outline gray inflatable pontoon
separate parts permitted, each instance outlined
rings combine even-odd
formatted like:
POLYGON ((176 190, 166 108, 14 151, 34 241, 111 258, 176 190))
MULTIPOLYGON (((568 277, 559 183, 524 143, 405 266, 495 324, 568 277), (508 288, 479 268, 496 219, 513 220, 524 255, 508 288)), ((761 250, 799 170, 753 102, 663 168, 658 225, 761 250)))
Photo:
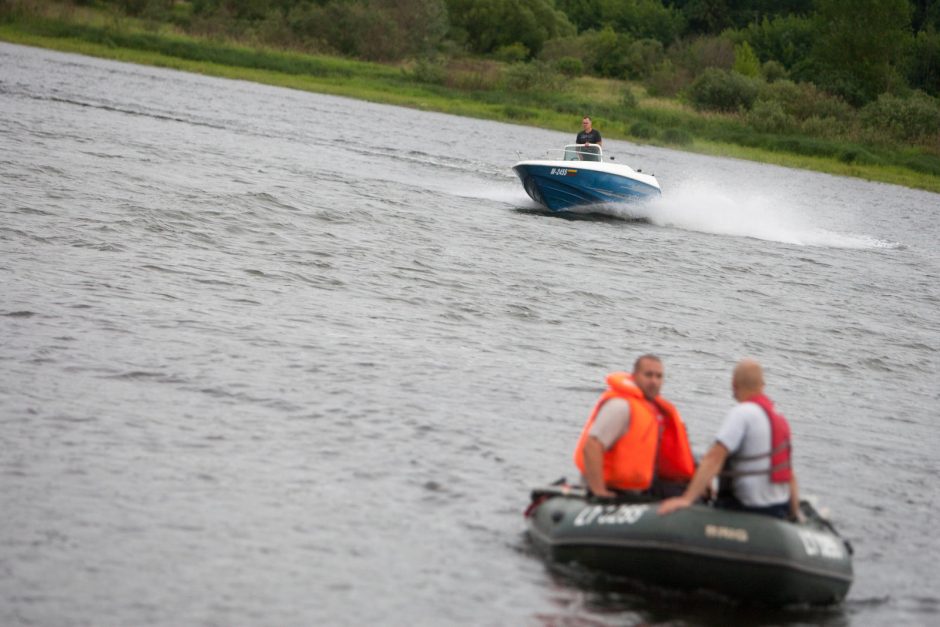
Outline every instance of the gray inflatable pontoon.
POLYGON ((806 520, 798 524, 758 514, 725 510, 698 504, 662 517, 656 512, 658 503, 635 498, 616 502, 594 500, 580 487, 554 485, 532 491, 532 502, 526 513, 530 540, 545 557, 558 563, 578 563, 586 568, 658 586, 688 590, 708 589, 736 599, 773 605, 837 603, 845 597, 853 579, 851 546, 806 500, 800 504, 806 520))

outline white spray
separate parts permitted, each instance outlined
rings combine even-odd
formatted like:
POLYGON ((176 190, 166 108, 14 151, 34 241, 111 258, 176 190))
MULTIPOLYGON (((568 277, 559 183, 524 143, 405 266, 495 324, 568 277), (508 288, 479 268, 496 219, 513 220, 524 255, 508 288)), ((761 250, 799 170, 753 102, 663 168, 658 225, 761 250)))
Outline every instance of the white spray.
POLYGON ((645 203, 610 206, 605 212, 625 219, 644 220, 656 225, 714 234, 747 237, 798 245, 840 248, 873 248, 894 247, 898 245, 865 235, 835 232, 813 224, 812 208, 784 194, 782 190, 747 189, 743 187, 731 190, 700 182, 691 182, 664 192, 661 198, 645 203))

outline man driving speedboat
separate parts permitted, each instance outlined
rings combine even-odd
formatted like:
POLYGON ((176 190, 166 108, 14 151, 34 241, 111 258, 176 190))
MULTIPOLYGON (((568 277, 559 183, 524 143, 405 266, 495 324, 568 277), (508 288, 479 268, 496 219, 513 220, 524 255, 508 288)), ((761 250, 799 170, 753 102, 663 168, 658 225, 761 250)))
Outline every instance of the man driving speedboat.
POLYGON ((593 144, 602 145, 602 138, 600 132, 592 128, 592 119, 588 116, 584 116, 582 123, 582 131, 577 134, 576 139, 576 144, 593 144))
POLYGON ((589 161, 598 161, 602 142, 601 133, 592 127, 592 122, 590 116, 585 116, 582 121, 582 126, 583 130, 576 135, 576 142, 579 146, 577 151, 579 159, 589 161))

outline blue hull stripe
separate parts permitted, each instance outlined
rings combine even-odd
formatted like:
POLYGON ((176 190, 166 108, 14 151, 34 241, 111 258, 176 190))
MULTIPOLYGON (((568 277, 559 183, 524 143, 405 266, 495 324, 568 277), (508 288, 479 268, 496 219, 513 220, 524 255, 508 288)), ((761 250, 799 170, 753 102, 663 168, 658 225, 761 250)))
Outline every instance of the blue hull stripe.
POLYGON ((531 198, 552 210, 560 210, 579 205, 602 203, 631 202, 661 195, 660 189, 640 181, 609 173, 574 167, 567 169, 568 174, 558 174, 560 170, 566 169, 555 166, 527 165, 513 167, 531 198))

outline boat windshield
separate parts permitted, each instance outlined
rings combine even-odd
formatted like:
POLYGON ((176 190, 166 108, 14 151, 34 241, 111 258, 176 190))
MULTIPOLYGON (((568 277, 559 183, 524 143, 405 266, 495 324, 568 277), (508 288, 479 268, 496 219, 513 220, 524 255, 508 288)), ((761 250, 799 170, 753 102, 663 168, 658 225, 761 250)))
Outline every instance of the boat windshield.
POLYGON ((602 161, 602 148, 598 145, 573 144, 565 146, 564 157, 564 161, 602 161))

